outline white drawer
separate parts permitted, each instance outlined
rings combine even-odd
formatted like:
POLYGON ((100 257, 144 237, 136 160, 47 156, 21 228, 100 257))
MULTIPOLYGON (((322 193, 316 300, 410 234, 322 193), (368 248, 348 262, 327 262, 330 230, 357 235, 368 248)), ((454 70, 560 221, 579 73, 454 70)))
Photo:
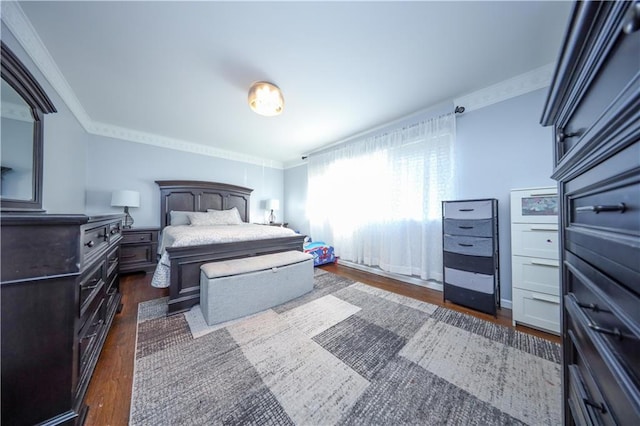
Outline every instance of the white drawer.
POLYGON ((550 259, 559 259, 559 243, 558 226, 551 224, 512 224, 511 233, 512 251, 512 255, 516 255, 527 256, 550 259))
POLYGON ((559 260, 516 256, 512 256, 512 287, 527 290, 559 296, 560 292, 559 267, 559 260))
POLYGON ((448 219, 483 219, 492 218, 492 200, 482 200, 480 201, 470 201, 448 202, 444 202, 444 217, 448 219))
POLYGON ((511 223, 558 223, 558 199, 556 186, 540 188, 521 190, 513 190, 511 193, 511 202, 510 206, 511 212, 511 223))
POLYGON ((513 320, 514 322, 550 331, 556 334, 560 332, 560 297, 556 296, 519 289, 513 287, 513 320))

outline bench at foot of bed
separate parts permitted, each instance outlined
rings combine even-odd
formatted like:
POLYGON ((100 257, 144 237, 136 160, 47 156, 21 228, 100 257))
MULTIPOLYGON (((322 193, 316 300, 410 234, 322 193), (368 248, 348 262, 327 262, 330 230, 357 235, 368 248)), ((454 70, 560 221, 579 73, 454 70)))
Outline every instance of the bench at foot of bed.
POLYGON ((201 266, 200 289, 200 306, 207 324, 211 325, 249 315, 278 305, 305 294, 313 289, 313 256, 299 251, 287 251, 278 253, 208 263, 201 266))

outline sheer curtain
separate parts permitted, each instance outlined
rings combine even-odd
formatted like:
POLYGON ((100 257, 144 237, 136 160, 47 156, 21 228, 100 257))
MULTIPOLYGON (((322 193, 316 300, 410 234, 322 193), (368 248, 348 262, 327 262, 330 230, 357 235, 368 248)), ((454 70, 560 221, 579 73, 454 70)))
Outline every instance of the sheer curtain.
POLYGON ((311 235, 316 240, 322 240, 333 245, 337 256, 344 260, 367 266, 376 266, 387 272, 418 276, 425 280, 442 280, 441 201, 453 197, 453 152, 455 141, 455 114, 447 114, 356 141, 308 157, 308 207, 311 235))

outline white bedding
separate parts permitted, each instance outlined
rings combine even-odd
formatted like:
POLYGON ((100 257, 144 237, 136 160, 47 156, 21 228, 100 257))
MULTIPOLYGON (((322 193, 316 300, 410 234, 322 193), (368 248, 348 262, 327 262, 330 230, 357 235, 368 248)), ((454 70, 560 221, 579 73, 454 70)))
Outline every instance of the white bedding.
POLYGON ((296 234, 293 230, 282 227, 243 223, 238 225, 192 226, 187 225, 177 226, 168 226, 163 229, 159 249, 161 256, 155 271, 151 284, 155 287, 161 288, 170 287, 170 273, 169 258, 166 247, 179 247, 208 244, 256 240, 291 236, 296 234))

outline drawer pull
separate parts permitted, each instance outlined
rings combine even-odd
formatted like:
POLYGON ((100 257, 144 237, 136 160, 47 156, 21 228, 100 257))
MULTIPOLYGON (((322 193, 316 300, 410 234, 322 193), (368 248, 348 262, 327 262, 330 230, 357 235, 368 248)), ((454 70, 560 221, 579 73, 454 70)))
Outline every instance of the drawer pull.
POLYGON ((593 311, 595 312, 599 312, 601 311, 598 305, 592 303, 588 304, 586 304, 579 302, 576 301, 576 304, 580 307, 584 309, 588 309, 593 311))
MULTIPOLYGON (((93 338, 97 336, 99 332, 100 331, 97 331, 93 333, 85 336, 80 340, 85 340, 93 338)), ((104 321, 105 320, 100 319, 100 320, 92 324, 92 327, 97 327, 102 325, 104 321)))
POLYGON ((623 32, 628 35, 640 29, 640 2, 636 1, 630 8, 626 14, 623 24, 623 32))
POLYGON ((559 301, 555 299, 550 299, 540 295, 532 294, 531 297, 534 300, 536 300, 554 304, 558 305, 559 303, 559 301))
POLYGON ((457 243, 461 246, 466 247, 473 247, 473 244, 459 243, 457 243))
POLYGON ((622 339, 623 335, 617 327, 612 330, 604 328, 601 327, 596 324, 589 322, 587 326, 598 333, 612 335, 619 339, 622 339))
POLYGON ((98 284, 93 285, 84 287, 83 286, 83 290, 89 290, 94 289, 98 287, 98 284))
POLYGON ((92 240, 88 241, 90 242, 85 243, 85 247, 86 246, 90 248, 94 246, 95 244, 96 243, 92 240))
POLYGON ((468 212, 476 210, 472 208, 467 208, 465 209, 458 209, 458 211, 463 212, 468 212))
POLYGON ((460 229, 472 229, 475 227, 471 226, 459 226, 460 229))
POLYGON ((111 235, 117 234, 118 233, 118 229, 113 229, 110 231, 111 235))
POLYGON ((597 214, 601 212, 609 212, 620 211, 620 213, 624 213, 626 210, 626 206, 624 203, 620 203, 616 205, 598 205, 578 207, 576 209, 577 212, 593 212, 597 214))
POLYGON ((530 261, 531 265, 542 266, 555 268, 559 268, 559 265, 555 264, 556 265, 552 264, 544 263, 536 261, 530 261))
POLYGON ((603 414, 607 412, 605 407, 603 403, 597 403, 592 401, 587 398, 583 398, 583 400, 584 404, 592 407, 598 410, 603 414))

